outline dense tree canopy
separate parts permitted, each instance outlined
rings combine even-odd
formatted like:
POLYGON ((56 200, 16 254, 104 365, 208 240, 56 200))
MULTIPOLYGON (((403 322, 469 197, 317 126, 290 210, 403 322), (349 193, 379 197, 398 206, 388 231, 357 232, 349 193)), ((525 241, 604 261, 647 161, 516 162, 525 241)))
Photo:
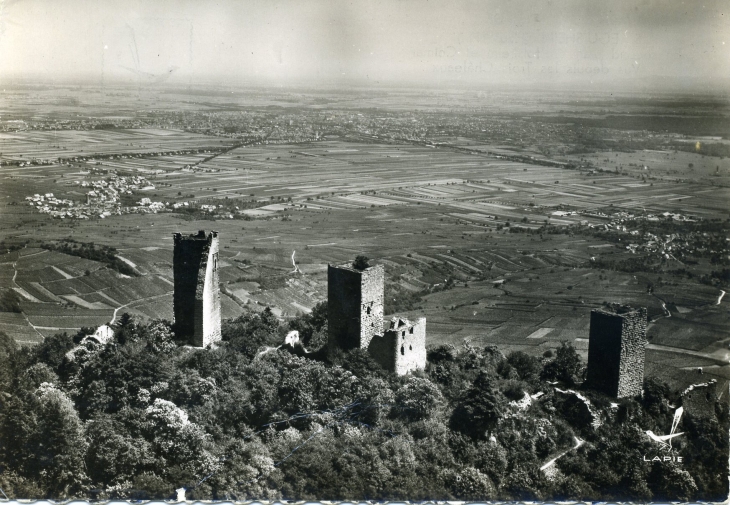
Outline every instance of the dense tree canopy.
POLYGON ((385 372, 361 349, 327 357, 324 352, 306 357, 279 347, 286 332, 295 328, 310 345, 327 332, 325 304, 284 326, 269 310, 248 313, 223 323, 223 341, 209 350, 177 346, 168 321, 143 323, 125 314, 119 319, 113 340, 103 345, 83 337, 87 332, 54 335, 32 349, 20 348, 4 334, 0 338, 0 402, 0 487, 9 497, 164 499, 185 486, 188 499, 416 500, 435 499, 489 500, 493 499, 718 500, 727 495, 727 413, 708 419, 685 415, 677 451, 685 457, 682 463, 645 462, 642 456, 658 452, 644 431, 667 433, 679 398, 664 384, 648 378, 643 398, 622 400, 616 408, 601 394, 582 389, 601 421, 596 429, 582 401, 556 392, 550 381, 579 390, 584 363, 568 343, 558 348, 555 357, 536 358, 518 351, 505 356, 495 347, 441 345, 429 349, 427 369, 401 378, 385 372), (548 471, 539 470, 549 460, 564 453, 548 471))

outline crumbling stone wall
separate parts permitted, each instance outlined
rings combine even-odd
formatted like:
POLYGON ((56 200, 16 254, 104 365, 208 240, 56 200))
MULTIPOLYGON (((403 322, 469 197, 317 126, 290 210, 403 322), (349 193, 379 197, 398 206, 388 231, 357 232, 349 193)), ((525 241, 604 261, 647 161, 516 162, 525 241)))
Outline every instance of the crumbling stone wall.
POLYGON ((396 316, 392 318, 383 335, 377 335, 373 337, 368 348, 369 355, 385 369, 398 375, 404 375, 412 371, 424 369, 426 364, 426 318, 420 318, 414 323, 404 318, 396 316))
POLYGON ((717 397, 717 380, 713 379, 708 382, 690 385, 681 395, 682 401, 682 405, 685 411, 697 417, 715 417, 715 404, 717 397))
POLYGON ((580 405, 583 410, 582 412, 573 412, 572 416, 582 416, 585 420, 589 422, 593 429, 598 429, 603 423, 601 418, 600 411, 597 411, 588 398, 581 394, 573 390, 562 390, 558 388, 554 388, 556 392, 566 395, 574 400, 575 403, 566 405, 564 401, 562 407, 565 408, 570 409, 576 405, 580 405))
POLYGON ((421 318, 413 323, 402 317, 393 317, 384 332, 384 267, 379 265, 360 271, 348 265, 342 266, 328 265, 328 346, 330 350, 341 349, 345 351, 358 348, 364 349, 385 369, 401 376, 411 371, 426 368, 426 318, 421 318))
POLYGON ((643 386, 645 355, 647 313, 645 308, 633 309, 629 307, 614 305, 611 310, 596 309, 591 312, 588 359, 587 380, 589 386, 616 398, 631 397, 641 395, 643 386))
POLYGON ((361 271, 346 265, 342 266, 328 265, 328 344, 331 349, 336 347, 345 350, 357 348, 367 349, 373 336, 383 334, 384 270, 381 264, 361 271))
POLYGON ((176 337, 180 342, 199 347, 204 347, 221 339, 221 318, 218 263, 218 233, 213 231, 208 235, 202 230, 196 234, 185 236, 179 233, 174 233, 174 256, 173 260, 174 294, 173 298, 174 312, 174 325, 176 337))

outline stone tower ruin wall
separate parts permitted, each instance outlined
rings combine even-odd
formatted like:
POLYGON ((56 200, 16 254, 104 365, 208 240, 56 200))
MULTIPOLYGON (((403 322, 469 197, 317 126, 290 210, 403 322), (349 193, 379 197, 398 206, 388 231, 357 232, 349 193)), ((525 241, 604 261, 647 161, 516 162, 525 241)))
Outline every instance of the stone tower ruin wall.
POLYGON ((345 350, 360 348, 366 349, 374 335, 383 333, 384 272, 383 266, 379 265, 360 271, 348 266, 336 266, 328 265, 328 345, 332 348, 336 347, 345 350))
POLYGON ((398 375, 404 375, 412 371, 425 369, 426 363, 426 318, 420 318, 414 323, 397 316, 392 318, 383 336, 376 335, 371 341, 368 350, 369 354, 385 369, 398 375))
POLYGON ((173 260, 174 292, 173 300, 176 338, 190 345, 204 347, 221 339, 221 316, 218 265, 218 237, 215 231, 206 236, 202 230, 196 235, 183 236, 179 233, 174 234, 174 256, 173 260))
POLYGON ((616 398, 631 397, 641 395, 643 386, 646 337, 647 313, 645 307, 635 310, 628 307, 616 307, 613 312, 596 309, 591 312, 588 359, 587 381, 590 386, 616 398))
POLYGON ((643 390, 643 386, 645 363, 646 329, 647 325, 647 312, 644 307, 624 315, 622 328, 621 343, 621 355, 617 398, 640 396, 643 390))
POLYGON ((211 232, 212 238, 209 242, 208 250, 202 255, 196 291, 196 313, 199 309, 199 319, 202 323, 195 326, 194 342, 196 346, 204 347, 213 342, 221 340, 221 309, 219 281, 219 246, 216 232, 211 232))
POLYGON ((373 336, 383 334, 384 302, 384 268, 381 264, 362 271, 361 282, 361 292, 360 325, 361 329, 360 344, 360 348, 367 349, 373 336))
POLYGON ((360 277, 359 273, 351 269, 340 268, 328 265, 328 345, 331 349, 338 348, 347 350, 359 347, 361 293, 360 292, 360 277))
POLYGON ((345 351, 358 348, 364 349, 386 370, 399 375, 403 375, 411 371, 424 369, 426 365, 426 318, 421 318, 413 323, 402 317, 395 316, 384 327, 384 267, 379 265, 361 271, 348 266, 335 266, 329 265, 328 271, 328 345, 330 350, 341 349, 345 351))

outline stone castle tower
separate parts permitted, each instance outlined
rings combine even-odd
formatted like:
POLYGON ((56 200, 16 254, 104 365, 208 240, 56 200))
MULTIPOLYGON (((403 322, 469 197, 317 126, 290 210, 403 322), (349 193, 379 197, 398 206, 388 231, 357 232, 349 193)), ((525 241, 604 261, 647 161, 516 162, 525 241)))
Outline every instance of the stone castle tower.
POLYGON ((426 362, 426 318, 420 318, 414 323, 405 318, 396 316, 391 319, 383 336, 377 335, 371 340, 368 350, 370 355, 386 370, 402 375, 415 370, 424 369, 426 362))
POLYGON ((198 347, 204 347, 221 339, 221 312, 218 265, 218 233, 214 230, 208 235, 202 230, 195 235, 185 236, 179 233, 174 233, 174 254, 173 263, 174 285, 174 325, 176 337, 179 342, 198 347))
POLYGON ((383 335, 384 279, 384 269, 382 265, 372 266, 360 271, 348 265, 340 266, 328 265, 328 345, 331 349, 337 347, 344 350, 358 348, 367 349, 374 335, 383 335))
POLYGON ((647 317, 646 308, 632 309, 631 307, 614 305, 611 311, 598 309, 591 311, 588 358, 587 382, 590 387, 617 398, 638 396, 642 394, 644 374, 647 317))
POLYGON ((339 266, 329 265, 328 270, 328 346, 330 350, 336 349, 349 350, 360 348, 366 350, 384 369, 402 376, 411 371, 426 368, 426 318, 420 318, 414 323, 403 317, 394 316, 385 328, 384 321, 384 267, 379 265, 360 270, 349 265, 339 266))

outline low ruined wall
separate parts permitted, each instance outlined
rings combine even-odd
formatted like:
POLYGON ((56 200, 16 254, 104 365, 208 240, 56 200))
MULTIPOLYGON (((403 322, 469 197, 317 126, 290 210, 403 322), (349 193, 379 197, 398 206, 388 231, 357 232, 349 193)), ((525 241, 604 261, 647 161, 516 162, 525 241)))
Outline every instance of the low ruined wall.
POLYGON ((696 384, 689 387, 681 394, 682 404, 686 412, 696 417, 715 417, 715 405, 717 397, 717 381, 714 379, 706 383, 696 384))
POLYGON ((368 352, 373 359, 385 370, 389 372, 395 372, 395 357, 397 342, 397 336, 395 332, 386 332, 386 335, 376 335, 371 340, 368 348, 368 352))

